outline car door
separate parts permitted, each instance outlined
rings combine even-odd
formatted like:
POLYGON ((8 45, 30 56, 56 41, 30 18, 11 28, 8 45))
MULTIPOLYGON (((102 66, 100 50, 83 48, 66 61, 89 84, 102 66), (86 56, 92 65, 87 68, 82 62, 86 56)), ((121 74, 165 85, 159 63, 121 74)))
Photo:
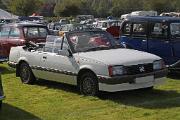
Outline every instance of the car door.
POLYGON ((133 22, 132 31, 132 39, 131 37, 134 47, 135 45, 135 49, 143 51, 147 51, 147 22, 135 22, 134 24, 133 22))
POLYGON ((149 30, 148 46, 148 52, 151 53, 152 53, 161 57, 162 57, 167 65, 171 64, 171 62, 173 58, 172 42, 171 41, 169 37, 169 28, 167 23, 156 22, 152 22, 149 24, 149 28, 150 32, 149 30))
POLYGON ((143 51, 147 51, 147 26, 146 22, 138 22, 134 23, 129 22, 125 23, 121 29, 122 29, 122 35, 120 39, 120 42, 126 46, 128 48, 130 48, 143 51))
POLYGON ((49 45, 45 46, 45 49, 43 55, 41 59, 41 63, 42 67, 46 68, 45 70, 47 74, 43 76, 44 78, 49 80, 56 81, 64 83, 73 84, 71 85, 76 85, 77 83, 76 79, 75 79, 78 71, 79 69, 78 65, 75 60, 73 56, 68 56, 60 53, 63 51, 64 51, 68 52, 69 48, 67 42, 63 42, 65 41, 61 39, 56 39, 52 44, 48 46, 49 45))

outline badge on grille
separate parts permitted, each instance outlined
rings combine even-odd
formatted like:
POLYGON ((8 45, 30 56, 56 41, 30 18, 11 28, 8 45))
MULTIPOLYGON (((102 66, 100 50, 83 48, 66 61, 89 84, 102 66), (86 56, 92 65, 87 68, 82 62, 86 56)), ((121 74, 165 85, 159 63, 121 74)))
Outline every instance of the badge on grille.
POLYGON ((144 66, 139 66, 139 71, 141 72, 145 72, 145 70, 144 66))

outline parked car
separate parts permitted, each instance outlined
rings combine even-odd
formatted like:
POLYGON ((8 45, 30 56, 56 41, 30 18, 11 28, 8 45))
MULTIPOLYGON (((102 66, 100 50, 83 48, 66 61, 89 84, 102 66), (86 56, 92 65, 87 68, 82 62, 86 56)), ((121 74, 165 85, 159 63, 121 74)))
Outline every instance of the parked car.
POLYGON ((2 106, 2 100, 5 98, 3 90, 1 78, 1 73, 0 76, 0 110, 2 106))
POLYGON ((165 62, 165 64, 169 66, 170 69, 173 69, 179 71, 180 67, 176 65, 180 62, 180 20, 179 18, 167 17, 130 17, 123 22, 121 28, 121 36, 120 41, 125 47, 143 51, 144 51, 155 54, 163 58, 165 62))
POLYGON ((100 20, 102 21, 98 21, 97 24, 96 28, 98 28, 108 32, 112 35, 113 35, 114 38, 119 39, 120 33, 120 29, 121 21, 119 20, 100 20))
POLYGON ((59 28, 59 33, 62 34, 66 33, 64 32, 75 31, 80 31, 89 30, 98 29, 93 27, 95 26, 90 25, 75 23, 77 24, 68 24, 62 25, 60 29, 59 28))
POLYGON ((34 82, 37 78, 44 79, 66 83, 79 86, 81 93, 85 95, 96 95, 100 91, 107 91, 111 92, 144 88, 151 88, 155 85, 159 84, 164 81, 167 71, 161 58, 155 55, 135 50, 127 49, 116 43, 114 38, 108 33, 104 31, 94 31, 77 31, 69 32, 65 33, 63 37, 55 36, 48 36, 45 44, 43 47, 30 43, 28 45, 24 46, 15 47, 11 48, 8 64, 12 67, 16 68, 16 75, 20 77, 23 83, 29 84, 34 82))
POLYGON ((96 27, 106 31, 106 29, 112 26, 120 26, 121 25, 121 21, 117 20, 102 20, 97 22, 97 26, 96 27))
POLYGON ((70 21, 67 19, 63 19, 65 18, 61 19, 60 18, 59 23, 63 25, 64 24, 70 24, 70 21))
POLYGON ((39 24, 23 22, 21 23, 15 23, 5 24, 1 26, 0 43, 0 61, 5 61, 7 60, 9 55, 10 49, 13 46, 19 46, 23 45, 28 41, 32 41, 36 43, 41 42, 45 42, 46 37, 48 33, 48 30, 46 26, 39 24))

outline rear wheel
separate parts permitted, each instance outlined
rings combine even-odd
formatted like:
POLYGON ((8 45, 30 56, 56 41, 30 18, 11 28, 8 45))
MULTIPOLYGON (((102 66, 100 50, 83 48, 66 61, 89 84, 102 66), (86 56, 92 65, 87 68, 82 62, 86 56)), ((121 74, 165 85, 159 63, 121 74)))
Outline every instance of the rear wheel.
POLYGON ((81 94, 89 96, 93 96, 97 95, 99 91, 98 86, 98 82, 97 78, 93 73, 89 72, 88 72, 86 73, 85 73, 81 76, 80 81, 80 90, 81 94))
POLYGON ((24 62, 20 64, 20 70, 19 70, 21 81, 26 84, 31 84, 35 82, 35 78, 33 74, 31 69, 27 63, 24 62))

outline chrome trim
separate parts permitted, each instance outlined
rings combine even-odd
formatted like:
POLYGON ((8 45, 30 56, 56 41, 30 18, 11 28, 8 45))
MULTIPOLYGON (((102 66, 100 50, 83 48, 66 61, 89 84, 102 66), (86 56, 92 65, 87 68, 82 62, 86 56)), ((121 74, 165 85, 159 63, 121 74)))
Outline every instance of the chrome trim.
POLYGON ((60 70, 51 68, 47 68, 39 66, 30 66, 32 69, 46 71, 56 73, 65 74, 66 75, 77 76, 77 73, 74 73, 70 71, 60 70))
POLYGON ((164 69, 160 70, 148 73, 141 74, 131 75, 125 75, 112 77, 106 76, 97 75, 99 82, 99 83, 114 84, 130 83, 134 83, 134 81, 136 78, 150 76, 154 76, 154 79, 156 79, 164 77, 167 75, 168 71, 167 69, 164 69))

